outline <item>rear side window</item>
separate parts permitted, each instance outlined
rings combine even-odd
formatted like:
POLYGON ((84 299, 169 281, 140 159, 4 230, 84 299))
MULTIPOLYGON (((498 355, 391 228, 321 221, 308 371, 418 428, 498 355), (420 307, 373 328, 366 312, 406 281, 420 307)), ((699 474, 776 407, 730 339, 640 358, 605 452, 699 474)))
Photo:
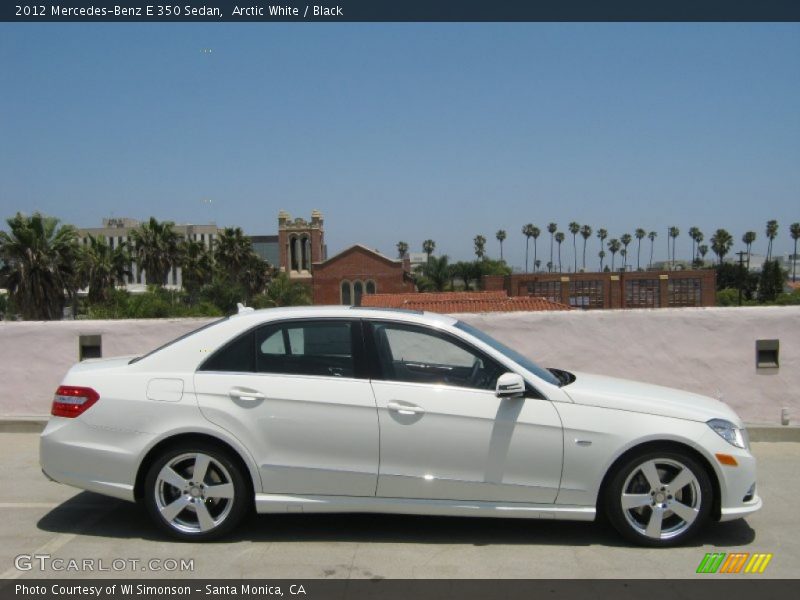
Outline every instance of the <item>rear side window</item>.
POLYGON ((219 349, 200 367, 201 371, 240 372, 343 377, 354 378, 356 370, 353 339, 360 335, 360 327, 355 327, 351 321, 293 321, 267 325, 247 332, 219 349))

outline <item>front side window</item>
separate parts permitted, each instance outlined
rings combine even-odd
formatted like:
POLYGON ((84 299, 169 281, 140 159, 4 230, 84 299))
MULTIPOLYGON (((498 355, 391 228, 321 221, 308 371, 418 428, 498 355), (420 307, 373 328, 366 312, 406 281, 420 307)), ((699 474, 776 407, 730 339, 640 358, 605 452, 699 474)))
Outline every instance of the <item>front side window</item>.
POLYGON ((309 375, 343 377, 353 377, 355 372, 352 345, 351 323, 344 321, 310 321, 268 326, 256 331, 256 372, 263 373, 309 375))
POLYGON ((418 326, 389 323, 372 323, 371 327, 377 348, 382 376, 384 380, 429 384, 442 384, 460 387, 495 390, 497 378, 506 370, 494 361, 444 334, 418 326))

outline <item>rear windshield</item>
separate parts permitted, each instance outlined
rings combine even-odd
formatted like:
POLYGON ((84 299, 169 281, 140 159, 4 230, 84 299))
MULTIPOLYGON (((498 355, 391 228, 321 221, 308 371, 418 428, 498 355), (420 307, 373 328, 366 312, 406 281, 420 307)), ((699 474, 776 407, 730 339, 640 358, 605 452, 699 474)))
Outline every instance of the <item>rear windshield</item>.
POLYGON ((184 334, 141 356, 133 358, 128 364, 133 364, 158 352, 172 345, 193 335, 220 323, 227 320, 230 317, 225 317, 206 324, 196 329, 184 334))

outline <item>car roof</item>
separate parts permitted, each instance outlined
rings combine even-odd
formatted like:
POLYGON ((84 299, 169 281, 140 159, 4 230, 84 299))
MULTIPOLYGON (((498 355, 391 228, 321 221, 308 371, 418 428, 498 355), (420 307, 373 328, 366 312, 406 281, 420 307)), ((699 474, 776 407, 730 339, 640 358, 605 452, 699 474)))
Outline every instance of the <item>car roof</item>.
POLYGON ((361 307, 333 305, 331 306, 304 306, 282 307, 243 311, 233 315, 232 319, 240 319, 257 322, 264 321, 270 321, 285 318, 329 318, 333 317, 350 318, 364 318, 387 319, 401 321, 423 323, 434 325, 452 325, 458 321, 450 316, 437 313, 401 309, 361 307))

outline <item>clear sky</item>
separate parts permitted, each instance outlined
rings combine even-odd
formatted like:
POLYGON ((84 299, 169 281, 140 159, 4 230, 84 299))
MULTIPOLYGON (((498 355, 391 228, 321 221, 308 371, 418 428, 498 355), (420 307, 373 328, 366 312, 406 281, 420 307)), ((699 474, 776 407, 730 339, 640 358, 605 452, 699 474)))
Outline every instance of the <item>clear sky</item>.
MULTIPOLYGON (((764 224, 771 217, 780 221, 777 253, 791 251, 788 224, 800 220, 800 24, 13 24, 3 23, 0 34, 0 217, 39 210, 79 226, 97 226, 105 215, 239 225, 249 234, 276 234, 279 209, 307 218, 314 207, 325 213, 329 255, 357 241, 394 256, 396 241, 406 240, 416 252, 427 237, 454 260, 471 258, 473 236, 486 235, 490 255, 499 255, 495 231, 506 228, 505 256, 513 266, 524 264, 523 223, 532 222, 543 229, 553 220, 564 232, 570 220, 608 229, 612 238, 639 227, 658 231, 657 258, 666 256, 666 227, 679 225, 678 257, 691 255, 688 227, 699 226, 709 238, 716 227, 727 227, 738 243, 745 229, 758 231, 754 252, 765 251, 764 224)), ((591 239, 590 255, 595 262, 599 241, 591 239)), ((540 258, 548 240, 545 232, 539 242, 540 258)))

